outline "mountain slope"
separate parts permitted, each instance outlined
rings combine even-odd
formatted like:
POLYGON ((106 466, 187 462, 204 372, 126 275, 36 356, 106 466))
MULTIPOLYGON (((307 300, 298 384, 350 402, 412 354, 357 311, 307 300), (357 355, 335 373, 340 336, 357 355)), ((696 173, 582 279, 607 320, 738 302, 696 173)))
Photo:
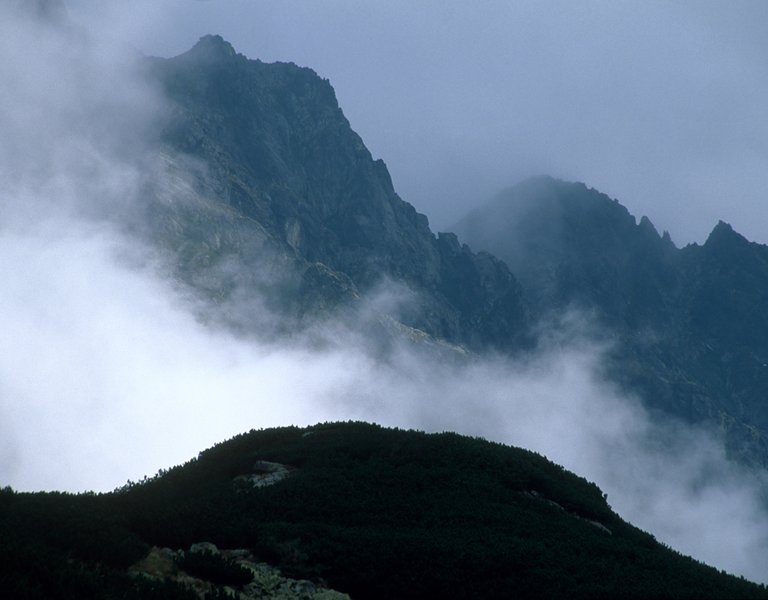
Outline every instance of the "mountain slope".
MULTIPOLYGON (((478 347, 490 344, 513 349, 525 334, 527 311, 517 282, 502 262, 488 255, 477 255, 458 245, 452 236, 433 236, 426 218, 397 196, 384 163, 372 157, 339 108, 332 87, 310 70, 290 64, 268 64, 244 58, 219 36, 206 36, 190 51, 173 59, 149 59, 148 71, 173 103, 161 137, 166 154, 179 172, 188 172, 196 163, 180 161, 198 160, 196 177, 188 184, 198 196, 198 204, 158 203, 152 207, 153 236, 175 250, 185 245, 179 272, 187 280, 199 279, 204 270, 215 280, 222 277, 217 267, 229 260, 232 272, 247 270, 257 263, 264 265, 289 289, 301 293, 298 313, 349 301, 389 280, 408 287, 416 298, 398 318, 438 338, 478 347), (251 231, 257 242, 240 242, 229 233, 234 222, 251 231), (212 222, 207 229, 197 225, 212 222)), ((293 299, 290 294, 275 301, 276 306, 289 304, 293 299)), ((248 288, 248 279, 230 283, 248 288)), ((208 287, 224 289, 219 280, 208 287)))
POLYGON ((646 217, 638 222, 616 201, 583 185, 537 177, 502 193, 488 205, 471 213, 456 226, 463 240, 474 248, 490 251, 506 262, 521 282, 542 317, 575 307, 589 315, 616 341, 607 368, 611 376, 632 391, 640 392, 651 407, 682 416, 689 421, 707 421, 723 428, 732 455, 768 466, 768 410, 764 407, 768 392, 768 325, 764 311, 768 297, 768 247, 748 242, 725 223, 719 223, 703 246, 693 245, 677 250, 667 235, 660 236, 646 217))
MULTIPOLYGON (((172 549, 150 555, 182 556, 178 551, 201 541, 239 550, 228 555, 270 562, 291 577, 321 580, 354 598, 511 597, 533 598, 658 597, 700 598, 768 596, 765 588, 726 575, 680 555, 625 522, 612 512, 598 488, 534 453, 452 434, 432 434, 387 429, 360 423, 334 423, 303 429, 293 427, 249 432, 200 454, 198 458, 148 480, 105 495, 18 494, 6 489, 0 496, 3 517, 0 521, 0 577, 5 589, 23 590, 30 598, 72 597, 72 590, 91 581, 107 581, 103 597, 135 597, 132 586, 166 586, 167 597, 184 597, 184 591, 171 581, 128 579, 123 573, 132 562, 134 571, 148 568, 138 562, 154 545, 172 549)), ((181 562, 181 568, 215 573, 236 587, 237 572, 226 574, 221 562, 197 557, 208 567, 181 562)))
POLYGON ((456 227, 457 233, 472 246, 490 251, 508 264, 541 311, 560 311, 573 305, 588 309, 598 307, 600 318, 607 324, 626 324, 637 327, 649 324, 656 325, 668 316, 664 304, 667 290, 676 286, 678 274, 674 264, 675 248, 668 237, 661 238, 646 218, 637 225, 634 217, 619 203, 581 184, 572 184, 547 177, 529 179, 501 194, 490 204, 469 214, 456 227))

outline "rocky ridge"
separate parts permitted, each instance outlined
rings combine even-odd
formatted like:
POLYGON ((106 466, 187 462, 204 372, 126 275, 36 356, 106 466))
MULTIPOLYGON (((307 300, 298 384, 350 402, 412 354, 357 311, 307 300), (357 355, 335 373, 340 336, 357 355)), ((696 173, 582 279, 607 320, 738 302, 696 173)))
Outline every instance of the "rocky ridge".
POLYGON ((185 550, 153 547, 143 559, 128 568, 128 572, 135 576, 173 582, 193 591, 200 600, 204 600, 216 593, 235 600, 349 600, 349 595, 322 586, 308 580, 299 580, 284 576, 278 568, 257 560, 248 549, 220 549, 210 542, 194 543, 187 551, 190 554, 203 554, 230 561, 246 570, 252 577, 251 581, 241 586, 220 585, 207 579, 190 574, 180 567, 185 557, 185 550))
POLYGON ((768 247, 747 241, 727 224, 720 221, 703 245, 692 244, 678 250, 667 233, 660 235, 646 216, 638 221, 617 201, 583 185, 542 177, 529 180, 500 194, 495 200, 465 217, 456 227, 462 239, 474 248, 491 252, 509 264, 536 308, 539 320, 574 308, 592 320, 593 327, 612 342, 605 373, 632 393, 639 393, 650 408, 677 415, 689 422, 707 423, 720 431, 733 458, 768 467, 768 411, 764 408, 768 392, 768 323, 764 308, 768 302, 768 247))
POLYGON ((410 290, 411 299, 390 315, 403 324, 454 344, 511 349, 525 341, 528 311, 519 285, 504 264, 489 254, 475 254, 450 234, 433 235, 426 218, 397 196, 383 161, 374 160, 339 108, 332 86, 309 69, 281 63, 269 64, 243 57, 219 36, 206 36, 190 51, 173 59, 148 59, 147 70, 173 102, 161 137, 166 158, 179 183, 171 186, 192 190, 191 201, 179 200, 178 190, 165 188, 157 194, 166 200, 148 204, 149 237, 175 253, 177 274, 224 305, 236 295, 266 297, 271 308, 299 318, 358 303, 359 298, 392 281, 410 290))
POLYGON ((763 317, 768 277, 764 248, 746 241, 725 224, 717 226, 705 244, 678 249, 666 233, 660 235, 647 217, 638 221, 620 203, 588 187, 540 176, 516 186, 457 225, 460 238, 451 233, 432 234, 427 218, 397 196, 383 161, 374 160, 343 114, 330 84, 311 70, 284 63, 267 64, 244 57, 219 36, 204 36, 191 51, 171 59, 147 59, 146 71, 171 101, 159 142, 162 174, 139 223, 148 238, 168 251, 175 276, 218 306, 217 318, 242 332, 280 335, 333 315, 359 328, 369 340, 402 340, 444 353, 499 351, 511 353, 534 346, 536 329, 574 308, 588 316, 613 346, 604 373, 631 393, 640 394, 651 409, 674 414, 689 422, 705 422, 720 429, 732 456, 754 464, 768 465, 768 411, 762 409, 768 388, 768 324, 763 317), (382 289, 396 290, 394 303, 376 305, 372 318, 366 302, 382 289))

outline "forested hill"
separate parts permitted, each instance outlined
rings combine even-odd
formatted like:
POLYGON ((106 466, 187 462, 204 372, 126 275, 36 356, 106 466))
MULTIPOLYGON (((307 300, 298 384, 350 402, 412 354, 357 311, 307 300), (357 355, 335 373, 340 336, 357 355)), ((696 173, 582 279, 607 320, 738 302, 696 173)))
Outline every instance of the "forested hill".
POLYGON ((266 597, 383 599, 400 598, 768 598, 766 588, 723 573, 681 555, 616 516, 598 487, 531 452, 449 433, 429 435, 359 423, 330 423, 302 429, 294 427, 252 431, 211 448, 186 464, 109 494, 16 493, 6 488, 0 494, 0 585, 6 598, 221 598, 225 587, 247 593, 248 598, 266 597))

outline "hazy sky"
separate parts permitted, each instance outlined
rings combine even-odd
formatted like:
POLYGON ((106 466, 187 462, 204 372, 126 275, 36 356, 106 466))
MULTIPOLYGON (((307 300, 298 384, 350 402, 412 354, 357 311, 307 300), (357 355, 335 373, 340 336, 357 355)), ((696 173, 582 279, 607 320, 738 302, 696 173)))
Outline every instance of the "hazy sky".
MULTIPOLYGON (((122 15, 124 36, 144 52, 168 56, 185 51, 204 33, 220 33, 245 55, 267 61, 291 61, 311 67, 334 84, 342 108, 375 157, 385 159, 400 195, 429 216, 434 229, 447 229, 470 207, 530 174, 546 173, 586 183, 622 201, 638 218, 646 213, 660 230, 668 229, 678 245, 703 240, 720 218, 753 240, 768 243, 768 1, 676 1, 487 1, 477 4, 448 0, 399 1, 191 0, 140 0, 130 3, 130 18, 122 15)), ((68 0, 74 18, 86 19, 95 13, 94 0, 68 0)))

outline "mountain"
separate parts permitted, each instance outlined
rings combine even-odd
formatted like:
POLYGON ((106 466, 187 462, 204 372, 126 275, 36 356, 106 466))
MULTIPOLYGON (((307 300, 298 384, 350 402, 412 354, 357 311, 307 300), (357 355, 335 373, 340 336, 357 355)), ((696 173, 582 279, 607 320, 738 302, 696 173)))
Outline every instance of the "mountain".
POLYGON ((452 343, 475 347, 517 348, 525 340, 528 317, 519 284, 501 261, 486 253, 473 254, 450 234, 433 235, 426 218, 397 196, 383 161, 374 160, 339 108, 332 86, 309 69, 281 63, 267 64, 241 56, 219 36, 205 36, 189 52, 172 59, 148 59, 147 70, 172 103, 159 141, 169 170, 179 175, 178 187, 191 192, 183 201, 173 196, 173 189, 155 190, 161 201, 149 205, 150 237, 173 251, 178 276, 223 303, 251 290, 269 298, 270 307, 300 318, 351 304, 389 282, 407 287, 416 299, 395 316, 403 324, 452 343))
POLYGON ((647 217, 638 222, 620 203, 584 186, 543 177, 524 182, 464 219, 457 227, 464 245, 451 233, 432 234, 427 219, 397 195, 383 161, 374 160, 339 108, 332 86, 308 68, 246 59, 219 36, 205 36, 187 53, 171 59, 147 58, 145 70, 170 102, 156 143, 163 173, 135 227, 149 240, 165 249, 176 277, 219 306, 225 322, 246 333, 304 326, 332 313, 353 320, 366 311, 366 301, 385 288, 401 300, 376 305, 371 339, 390 336, 432 341, 432 346, 512 353, 534 346, 536 330, 572 306, 590 315, 616 343, 606 363, 606 374, 631 392, 640 394, 651 408, 721 428, 732 457, 768 466, 768 412, 762 407, 768 386, 768 325, 762 309, 768 288, 768 252, 720 224, 704 245, 677 249, 667 234, 659 235, 647 217))
MULTIPOLYGON (((196 295, 201 318, 218 319, 242 335, 283 336, 329 317, 363 323, 363 336, 414 340, 433 351, 470 360, 485 353, 522 354, 536 345, 536 334, 574 306, 591 317, 613 342, 604 373, 661 412, 723 427, 732 456, 768 466, 768 414, 762 407, 766 381, 768 325, 762 312, 768 283, 768 254, 721 222, 704 245, 679 249, 646 219, 637 220, 616 201, 584 186, 541 177, 523 183, 466 218, 454 233, 432 233, 426 218, 396 194, 384 162, 373 158, 344 116, 330 84, 305 67, 246 59, 219 36, 207 36, 178 58, 144 58, 143 72, 167 101, 147 161, 159 177, 148 177, 136 213, 114 215, 130 231, 160 251, 175 281, 196 295)), ((189 463, 109 494, 26 494, 0 490, 0 584, 6 596, 34 598, 225 598, 225 584, 255 596, 388 598, 429 597, 766 597, 765 589, 685 558, 618 518, 597 487, 530 452, 457 436, 386 430, 369 424, 333 424, 251 432, 202 453, 189 463)), ((29 4, 44 13, 62 3, 29 4)))
POLYGON ((253 431, 213 447, 187 463, 108 494, 16 493, 9 489, 0 491, 0 586, 14 598, 223 598, 225 585, 254 597, 355 598, 630 598, 768 598, 766 588, 731 576, 674 552, 615 515, 598 487, 531 452, 449 433, 429 435, 359 423, 328 423, 306 428, 292 427, 253 431))
POLYGON ((465 217, 456 227, 461 239, 476 249, 487 250, 502 259, 519 279, 541 320, 575 307, 595 320, 614 343, 606 369, 611 377, 633 392, 639 392, 650 407, 683 417, 687 421, 711 423, 722 429, 732 456, 764 466, 768 465, 768 413, 764 401, 768 394, 768 323, 764 309, 768 300, 768 247, 748 241, 723 222, 716 226, 703 246, 693 244, 678 250, 666 233, 662 237, 645 216, 638 222, 619 202, 583 185, 542 177, 522 182, 465 217))
POLYGON ((384 289, 401 300, 376 305, 370 339, 392 336, 431 341, 431 346, 512 353, 534 346, 536 329, 574 306, 589 314, 615 343, 606 363, 606 374, 631 392, 640 394, 651 408, 721 428, 733 457, 768 466, 768 413, 762 406, 768 384, 768 325, 762 315, 768 275, 765 247, 750 243, 721 223, 704 245, 679 249, 645 217, 638 222, 620 203, 584 186, 542 177, 522 183, 464 219, 457 227, 465 246, 451 233, 432 234, 427 219, 397 195, 383 161, 374 160, 339 108, 332 86, 305 67, 247 59, 219 36, 205 36, 187 53, 171 59, 147 58, 146 71, 170 102, 156 142, 164 174, 136 223, 148 240, 165 248, 176 277, 219 306, 224 320, 244 333, 305 326, 333 313, 351 321, 366 310, 366 301, 384 289))
POLYGON ((581 184, 573 184, 546 177, 530 179, 499 195, 492 203, 471 213, 455 226, 457 233, 472 246, 486 249, 503 259, 520 280, 540 312, 561 311, 573 305, 587 309, 599 307, 599 316, 605 324, 625 323, 637 328, 660 322, 667 315, 662 290, 675 286, 677 273, 672 265, 675 248, 668 236, 660 237, 651 223, 645 218, 638 224, 624 206, 604 195, 581 184))

